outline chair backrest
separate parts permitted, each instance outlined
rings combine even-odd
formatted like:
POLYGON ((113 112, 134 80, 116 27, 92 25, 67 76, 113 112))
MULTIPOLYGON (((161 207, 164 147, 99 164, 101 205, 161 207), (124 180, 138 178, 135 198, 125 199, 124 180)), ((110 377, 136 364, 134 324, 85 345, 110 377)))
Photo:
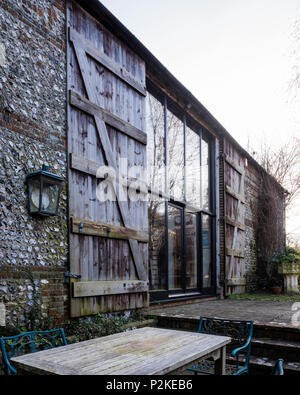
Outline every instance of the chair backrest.
POLYGON ((12 367, 10 363, 10 358, 29 353, 32 353, 57 347, 62 346, 67 344, 63 328, 56 329, 47 331, 38 331, 22 333, 18 335, 9 337, 4 337, 0 338, 0 345, 5 369, 5 373, 9 375, 13 374, 17 374, 16 370, 12 367))
POLYGON ((272 370, 272 371, 271 375, 284 375, 284 371, 283 366, 284 360, 282 359, 278 359, 275 364, 272 370))
MULTIPOLYGON (((232 351, 237 348, 244 346, 247 342, 251 341, 253 332, 253 321, 249 321, 229 320, 216 318, 206 317, 200 317, 200 321, 198 331, 198 333, 204 333, 223 336, 227 336, 231 338, 231 343, 227 346, 227 350, 232 351)), ((244 353, 249 354, 248 348, 244 353)))

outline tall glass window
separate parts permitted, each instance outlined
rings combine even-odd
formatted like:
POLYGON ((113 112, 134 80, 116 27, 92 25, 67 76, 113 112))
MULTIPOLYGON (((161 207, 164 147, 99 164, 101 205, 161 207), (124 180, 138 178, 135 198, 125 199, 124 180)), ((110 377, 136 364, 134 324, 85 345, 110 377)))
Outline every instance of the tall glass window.
POLYGON ((202 201, 203 209, 209 211, 211 206, 210 197, 210 164, 209 144, 206 140, 202 140, 201 145, 201 162, 202 184, 202 201))
POLYGON ((149 272, 150 290, 160 290, 167 289, 167 274, 165 262, 166 256, 165 249, 166 245, 165 238, 166 231, 165 220, 165 201, 158 199, 152 199, 149 203, 148 209, 149 227, 149 272))
POLYGON ((185 218, 186 248, 186 289, 196 289, 198 285, 198 251, 197 228, 197 215, 192 213, 187 212, 185 218))
POLYGON ((200 156, 200 137, 198 134, 188 127, 186 127, 186 200, 191 204, 197 207, 201 208, 201 170, 200 165, 201 161, 200 156))
POLYGON ((202 257, 203 263, 202 267, 203 271, 202 276, 203 274, 203 288, 210 288, 212 285, 212 249, 211 242, 212 238, 211 231, 211 217, 202 213, 202 257))
POLYGON ((214 188, 212 188, 212 147, 213 141, 206 132, 199 127, 194 127, 191 119, 186 120, 179 109, 173 103, 170 107, 168 100, 159 101, 149 93, 147 98, 148 172, 149 185, 154 192, 150 196, 148 208, 149 212, 149 255, 150 259, 149 268, 150 287, 154 300, 164 300, 179 295, 204 291, 208 293, 212 291, 214 283, 213 275, 214 271, 213 265, 214 253, 212 242, 215 238, 212 232, 214 228, 215 214, 211 211, 215 206, 212 201, 214 188), (169 202, 164 201, 166 192, 171 197, 169 202), (154 193, 161 191, 161 195, 154 193))
POLYGON ((169 286, 169 290, 178 290, 182 288, 182 272, 183 268, 182 243, 182 209, 177 208, 169 204, 168 209, 168 260, 169 286))
POLYGON ((172 113, 168 109, 167 114, 167 165, 168 187, 168 193, 173 196, 177 199, 182 200, 184 199, 184 127, 183 122, 172 113))
POLYGON ((146 101, 147 105, 146 107, 147 137, 148 141, 147 150, 148 186, 149 185, 155 190, 165 191, 165 160, 164 156, 165 148, 164 115, 164 107, 158 100, 148 93, 146 101))

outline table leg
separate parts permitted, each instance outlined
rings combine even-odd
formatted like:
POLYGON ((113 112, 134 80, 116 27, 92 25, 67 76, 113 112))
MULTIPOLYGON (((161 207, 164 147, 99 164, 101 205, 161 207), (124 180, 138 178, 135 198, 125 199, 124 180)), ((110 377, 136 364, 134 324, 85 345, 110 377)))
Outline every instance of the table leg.
POLYGON ((226 346, 225 346, 221 348, 220 353, 220 358, 218 358, 215 362, 215 375, 225 375, 226 356, 226 346))

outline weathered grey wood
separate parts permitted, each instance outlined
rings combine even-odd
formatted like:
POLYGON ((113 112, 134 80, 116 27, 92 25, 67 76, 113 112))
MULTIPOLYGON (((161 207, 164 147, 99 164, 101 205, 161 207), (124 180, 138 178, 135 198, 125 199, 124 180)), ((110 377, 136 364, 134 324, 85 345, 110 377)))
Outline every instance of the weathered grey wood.
MULTIPOLYGON (((81 156, 79 156, 73 153, 70 153, 70 167, 73 169, 100 179, 97 175, 98 170, 101 165, 98 163, 87 159, 81 156)), ((147 194, 148 191, 147 186, 142 180, 138 180, 132 177, 127 177, 122 173, 120 179, 119 173, 116 173, 116 182, 124 187, 132 189, 136 189, 134 185, 135 182, 138 181, 140 186, 139 190, 141 194, 147 194)))
POLYGON ((232 219, 227 216, 226 217, 226 223, 234 227, 240 228, 239 229, 244 231, 246 230, 246 226, 240 222, 236 221, 232 219))
MULTIPOLYGON (((88 69, 87 60, 85 52, 85 49, 81 48, 77 43, 73 41, 74 48, 78 63, 82 76, 87 93, 88 98, 96 102, 95 92, 91 84, 91 81, 86 72, 88 69)), ((94 115, 95 122, 99 138, 102 144, 103 149, 108 165, 117 170, 117 166, 115 161, 107 131, 106 126, 103 120, 94 115)), ((138 275, 140 280, 146 281, 148 277, 144 266, 138 246, 137 241, 131 239, 129 242, 135 264, 138 275)), ((129 215, 128 208, 128 202, 118 200, 118 205, 120 210, 121 216, 126 227, 131 227, 131 219, 129 215)))
POLYGON ((225 177, 225 214, 226 230, 225 234, 226 246, 226 290, 227 294, 237 293, 241 293, 245 291, 245 257, 244 242, 246 226, 245 225, 245 194, 244 185, 245 177, 244 162, 239 153, 234 149, 230 143, 224 141, 225 177))
MULTIPOLYGON (((145 85, 145 63, 129 48, 75 2, 70 0, 67 5, 67 25, 84 40, 67 41, 68 68, 68 81, 67 90, 75 92, 80 96, 68 95, 68 105, 69 203, 69 217, 127 228, 147 232, 147 211, 146 203, 128 204, 128 223, 124 223, 117 201, 100 201, 97 196, 97 189, 102 180, 97 177, 98 167, 109 165, 95 118, 101 118, 105 125, 106 140, 111 146, 112 159, 118 167, 119 158, 127 158, 130 154, 129 163, 146 166, 145 109, 145 97, 143 93, 145 85), (75 47, 85 61, 83 70, 79 65, 75 47), (142 89, 142 95, 130 82, 142 89), (72 105, 72 98, 77 101, 78 106, 72 105), (122 75, 115 73, 114 66, 122 75), (106 66, 102 64, 107 61, 106 66)), ((69 229, 70 249, 70 272, 81 275, 81 281, 107 281, 138 280, 141 272, 135 268, 135 261, 136 256, 144 267, 145 282, 147 278, 147 244, 135 241, 131 242, 125 239, 113 239, 100 236, 72 233, 71 225, 69 229)), ((141 293, 77 298, 71 298, 71 316, 75 317, 148 307, 148 292, 141 293)), ((127 198, 135 179, 126 179, 122 178, 121 184, 127 198)))
POLYGON ((225 161, 239 173, 239 174, 244 175, 245 175, 245 170, 240 166, 232 159, 231 158, 229 155, 225 154, 225 161))
POLYGON ((226 184, 225 190, 226 188, 226 192, 235 198, 242 203, 245 204, 245 199, 244 195, 242 195, 234 191, 232 188, 227 185, 226 184))
POLYGON ((125 82, 138 92, 144 96, 148 95, 147 94, 145 87, 131 76, 125 69, 115 62, 109 57, 92 45, 90 41, 87 40, 79 34, 73 29, 69 27, 69 37, 72 42, 76 42, 76 44, 81 46, 87 52, 89 56, 93 58, 114 74, 125 82))
POLYGON ((246 284, 246 278, 231 278, 225 282, 228 284, 226 285, 231 286, 245 286, 246 284))
POLYGON ((138 281, 124 281, 97 281, 81 282, 77 282, 73 284, 73 298, 83 297, 102 296, 115 295, 119 295, 133 293, 147 292, 149 286, 148 282, 138 281))
POLYGON ((71 230, 73 233, 92 236, 98 236, 106 238, 118 239, 125 240, 136 240, 144 243, 148 243, 149 239, 149 233, 144 231, 108 224, 107 224, 75 218, 71 217, 71 230))
POLYGON ((226 356, 226 346, 225 346, 220 349, 220 354, 219 358, 215 360, 215 375, 225 375, 226 356))
POLYGON ((113 127, 121 132, 145 145, 147 144, 147 134, 133 126, 127 122, 107 111, 103 108, 91 102, 87 99, 75 92, 70 90, 69 94, 70 104, 75 107, 85 112, 90 115, 96 116, 112 127, 113 127))
POLYGON ((231 248, 226 248, 226 255, 232 256, 236 257, 245 258, 245 251, 230 249, 231 248))
POLYGON ((202 334, 156 328, 142 328, 101 338, 23 356, 12 359, 12 363, 17 368, 21 366, 25 370, 32 373, 41 374, 47 373, 58 375, 149 375, 162 375, 169 374, 202 358, 222 349, 220 362, 216 361, 218 372, 224 372, 225 360, 224 356, 226 345, 230 343, 231 339, 227 337, 202 334))

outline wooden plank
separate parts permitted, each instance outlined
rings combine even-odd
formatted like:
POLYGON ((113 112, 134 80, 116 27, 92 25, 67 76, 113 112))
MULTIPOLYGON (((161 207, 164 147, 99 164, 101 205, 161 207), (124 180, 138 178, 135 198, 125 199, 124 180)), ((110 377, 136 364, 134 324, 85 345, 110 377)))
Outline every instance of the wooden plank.
POLYGON ((245 204, 245 197, 242 195, 234 191, 230 186, 226 185, 225 188, 227 193, 229 194, 238 200, 242 203, 245 204))
POLYGON ((133 126, 129 123, 114 115, 103 108, 93 103, 89 100, 83 97, 79 94, 71 90, 69 92, 69 100, 71 105, 90 115, 95 116, 102 120, 107 124, 139 142, 144 145, 147 145, 147 134, 144 132, 133 126))
POLYGON ((236 227, 243 231, 247 230, 246 229, 246 226, 243 224, 230 218, 227 215, 226 218, 226 223, 234 227, 236 227))
POLYGON ((231 278, 226 281, 227 286, 245 286, 247 282, 246 283, 246 278, 231 278))
POLYGON ((148 243, 149 239, 149 234, 145 231, 133 229, 131 228, 102 223, 98 222, 90 221, 71 217, 71 229, 72 233, 92 236, 96 236, 113 239, 126 240, 136 240, 144 243, 148 243))
MULTIPOLYGON (((103 166, 98 163, 87 159, 81 156, 79 156, 71 152, 69 156, 70 158, 70 168, 78 171, 92 176, 97 178, 97 172, 100 166, 103 166)), ((136 189, 135 183, 137 180, 140 187, 140 194, 147 194, 148 188, 146 184, 141 180, 135 178, 129 177, 126 179, 125 175, 121 174, 121 180, 118 171, 116 174, 116 182, 124 187, 131 189, 136 189)), ((98 177, 98 179, 104 179, 98 177)))
POLYGON ((245 258, 245 252, 243 251, 238 250, 229 248, 226 248, 226 255, 236 257, 245 258))
POLYGON ((111 72, 139 93, 145 97, 146 97, 147 93, 146 88, 138 81, 125 69, 111 58, 94 46, 91 42, 87 40, 80 34, 76 32, 73 28, 69 27, 69 39, 74 43, 84 49, 87 54, 102 65, 111 72))
MULTIPOLYGON (((117 170, 117 167, 112 150, 105 122, 100 118, 94 115, 95 122, 99 139, 102 145, 105 157, 108 165, 117 170)), ((90 78, 87 74, 86 70, 88 70, 87 58, 84 50, 73 41, 73 44, 78 63, 87 93, 88 98, 96 102, 96 92, 92 85, 90 78)), ((139 250, 138 243, 136 240, 129 240, 129 243, 139 280, 146 281, 148 277, 143 261, 142 257, 139 250)), ((131 220, 128 208, 128 202, 118 200, 118 204, 123 222, 125 227, 131 227, 131 220)))
MULTIPOLYGON (((43 374, 47 373, 58 375, 87 375, 162 375, 169 374, 208 355, 217 352, 232 341, 229 337, 209 335, 205 334, 156 328, 143 328, 134 330, 53 349, 17 357, 12 359, 12 364, 17 367, 21 366, 27 371, 43 374)), ((220 371, 224 368, 224 360, 223 357, 218 365, 220 371)))
POLYGON ((100 164, 73 153, 69 153, 70 161, 70 168, 84 173, 92 176, 96 177, 97 173, 97 171, 101 165, 100 164))
POLYGON ((219 358, 216 359, 215 364, 215 375, 226 375, 226 368, 225 370, 226 362, 226 345, 219 350, 220 354, 219 358))
POLYGON ((77 282, 73 284, 73 298, 86 297, 92 297, 114 295, 118 295, 134 293, 148 292, 149 288, 149 283, 144 281, 137 281, 132 280, 128 281, 97 281, 81 282, 77 282))
POLYGON ((239 173, 239 174, 244 175, 245 175, 245 170, 234 161, 229 155, 225 154, 224 153, 225 159, 225 161, 239 173))

